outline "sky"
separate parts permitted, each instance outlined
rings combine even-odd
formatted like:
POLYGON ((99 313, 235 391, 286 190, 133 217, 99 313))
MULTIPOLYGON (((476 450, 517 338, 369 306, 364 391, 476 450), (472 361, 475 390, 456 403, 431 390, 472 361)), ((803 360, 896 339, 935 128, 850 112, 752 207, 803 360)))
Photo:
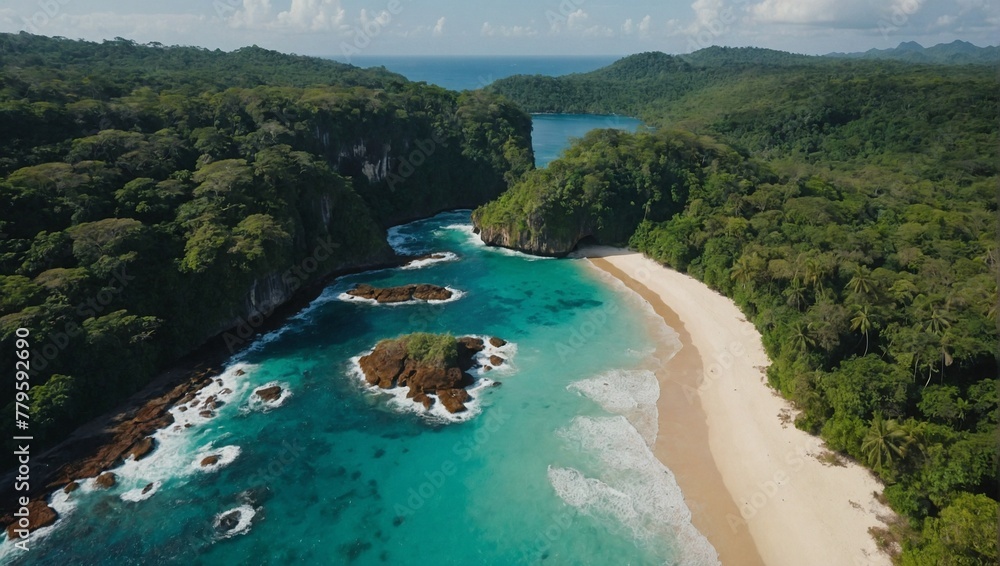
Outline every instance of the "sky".
POLYGON ((1000 0, 639 0, 618 3, 599 0, 505 0, 485 2, 474 0, 154 0, 4 0, 0 5, 0 31, 31 33, 97 41, 122 37, 144 43, 191 45, 228 50, 254 44, 279 51, 347 59, 359 55, 623 55, 654 50, 679 54, 714 45, 762 47, 809 54, 889 48, 909 40, 928 46, 960 39, 982 46, 1000 43, 1000 0))

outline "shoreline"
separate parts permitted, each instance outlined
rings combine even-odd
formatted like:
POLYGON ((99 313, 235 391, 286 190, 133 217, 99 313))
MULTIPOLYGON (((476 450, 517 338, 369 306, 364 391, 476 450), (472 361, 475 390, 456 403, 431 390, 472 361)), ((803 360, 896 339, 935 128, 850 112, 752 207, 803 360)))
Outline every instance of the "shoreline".
MULTIPOLYGON (((163 420, 171 409, 189 394, 196 394, 220 374, 226 361, 250 346, 259 338, 282 327, 291 318, 306 308, 328 287, 341 277, 405 265, 416 257, 395 254, 391 261, 344 268, 332 272, 301 288, 286 302, 274 308, 259 326, 253 328, 253 334, 241 340, 238 347, 232 348, 225 338, 234 328, 224 330, 206 340, 203 344, 178 359, 114 408, 97 416, 77 427, 63 440, 32 457, 32 488, 27 495, 31 501, 48 501, 51 495, 72 481, 81 478, 72 476, 82 471, 91 472, 96 466, 110 472, 121 465, 131 445, 124 438, 138 434, 132 440, 136 441, 172 424, 163 420)), ((13 490, 16 468, 0 472, 0 528, 6 528, 6 524, 18 507, 18 494, 13 490)))
MULTIPOLYGON (((884 525, 879 516, 891 517, 892 511, 874 499, 883 487, 867 469, 853 463, 835 467, 824 464, 817 457, 827 452, 821 439, 799 430, 785 420, 793 417, 794 408, 767 385, 764 370, 770 364, 758 333, 733 302, 690 277, 660 265, 638 253, 610 247, 589 247, 576 254, 641 296, 679 335, 682 348, 656 372, 662 392, 657 404, 659 419, 654 455, 673 472, 691 510, 694 526, 714 545, 723 566, 824 564, 891 565, 890 557, 879 550, 867 529, 884 525)), ((657 345, 657 356, 664 352, 667 345, 657 345)))

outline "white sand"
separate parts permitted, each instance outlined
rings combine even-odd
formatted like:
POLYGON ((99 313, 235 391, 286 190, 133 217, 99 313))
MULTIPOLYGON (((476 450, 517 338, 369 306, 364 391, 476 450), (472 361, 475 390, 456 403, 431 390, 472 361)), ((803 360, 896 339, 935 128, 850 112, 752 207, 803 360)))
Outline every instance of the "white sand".
MULTIPOLYGON (((825 465, 815 457, 826 451, 821 440, 779 419, 779 413, 794 417, 792 406, 767 385, 763 369, 770 363, 756 330, 733 302, 698 281, 633 252, 604 247, 585 249, 587 257, 601 257, 656 295, 679 317, 699 354, 705 378, 697 389, 685 384, 689 405, 700 408, 707 423, 709 451, 725 487, 744 516, 739 517, 720 509, 729 528, 705 534, 716 544, 720 537, 747 528, 761 560, 768 565, 813 566, 891 565, 889 557, 878 550, 867 529, 883 525, 877 515, 892 516, 892 512, 874 498, 873 492, 882 492, 882 485, 863 467, 850 463, 843 467, 825 465)), ((657 456, 664 462, 661 444, 657 443, 657 456)), ((726 564, 740 565, 731 558, 726 564)), ((661 382, 670 376, 660 375, 661 382)))

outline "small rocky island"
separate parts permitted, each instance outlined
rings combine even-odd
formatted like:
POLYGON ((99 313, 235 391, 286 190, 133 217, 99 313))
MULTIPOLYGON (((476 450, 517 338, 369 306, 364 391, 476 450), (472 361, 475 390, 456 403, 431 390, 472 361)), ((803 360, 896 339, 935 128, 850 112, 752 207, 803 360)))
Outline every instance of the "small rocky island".
MULTIPOLYGON (((436 395, 446 410, 452 413, 464 412, 470 397, 466 389, 476 380, 467 372, 478 365, 476 355, 487 348, 484 340, 474 337, 456 338, 448 334, 415 333, 394 339, 384 340, 378 343, 373 351, 360 359, 360 366, 367 384, 385 389, 396 387, 409 387, 407 397, 429 409, 434 405, 435 399, 429 395, 436 395)), ((491 338, 489 343, 495 347, 501 347, 507 343, 497 338, 491 338)), ((496 362, 503 363, 503 359, 495 355, 496 362)))
POLYGON ((441 301, 451 299, 453 295, 453 291, 441 286, 426 284, 411 284, 397 287, 379 288, 366 284, 360 284, 345 293, 349 295, 365 299, 374 300, 381 304, 390 303, 400 303, 414 300, 433 301, 441 301))

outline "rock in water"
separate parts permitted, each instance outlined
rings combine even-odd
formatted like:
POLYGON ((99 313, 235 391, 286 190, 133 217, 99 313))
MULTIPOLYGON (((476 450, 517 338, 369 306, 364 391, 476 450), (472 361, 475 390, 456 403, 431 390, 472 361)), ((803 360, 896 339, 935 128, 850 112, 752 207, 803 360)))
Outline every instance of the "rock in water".
POLYGON ((494 355, 492 355, 489 360, 491 364, 495 367, 497 367, 503 364, 505 360, 501 357, 494 355))
POLYGON ((241 516, 241 512, 238 510, 234 510, 226 513, 218 518, 218 530, 223 533, 233 530, 239 523, 241 516))
POLYGON ((467 409, 464 403, 468 401, 470 397, 467 391, 463 389, 448 389, 446 390, 438 391, 438 396, 443 406, 451 413, 458 413, 466 411, 467 409))
POLYGON ((283 391, 281 387, 277 385, 272 386, 256 390, 255 394, 265 402, 274 402, 279 399, 283 391))
MULTIPOLYGON (((486 348, 483 339, 471 337, 463 337, 454 340, 454 351, 445 358, 454 361, 443 363, 439 360, 435 362, 411 358, 406 336, 398 339, 381 341, 369 355, 361 357, 359 363, 367 384, 385 389, 396 387, 409 387, 407 397, 429 409, 435 402, 428 394, 437 394, 442 403, 449 412, 455 413, 467 410, 465 403, 471 399, 465 388, 471 386, 476 380, 466 372, 475 365, 475 355, 486 348)), ((505 360, 497 357, 500 364, 505 360)))
POLYGON ((147 436, 134 444, 129 451, 129 455, 135 460, 139 460, 143 458, 153 450, 154 446, 153 438, 147 436))
POLYGON ((376 301, 381 304, 386 304, 406 302, 414 300, 433 301, 449 300, 454 294, 449 289, 435 285, 425 284, 411 284, 397 287, 379 288, 366 284, 360 284, 350 290, 346 294, 376 301))
POLYGON ((490 344, 495 347, 498 348, 505 346, 508 342, 504 340, 496 337, 491 337, 489 340, 490 344))
POLYGON ((105 472, 96 477, 96 484, 100 487, 106 489, 113 487, 116 483, 116 475, 111 472, 105 472))
MULTIPOLYGON (((42 499, 37 499, 32 501, 27 505, 28 517, 28 531, 32 532, 36 530, 53 524, 58 518, 57 513, 42 499)), ((18 540, 18 534, 16 531, 20 528, 15 517, 11 514, 3 517, 0 521, 6 524, 6 532, 8 540, 18 540)))
POLYGON ((206 467, 211 466, 217 464, 220 460, 220 455, 211 455, 202 459, 200 463, 200 467, 206 467))

